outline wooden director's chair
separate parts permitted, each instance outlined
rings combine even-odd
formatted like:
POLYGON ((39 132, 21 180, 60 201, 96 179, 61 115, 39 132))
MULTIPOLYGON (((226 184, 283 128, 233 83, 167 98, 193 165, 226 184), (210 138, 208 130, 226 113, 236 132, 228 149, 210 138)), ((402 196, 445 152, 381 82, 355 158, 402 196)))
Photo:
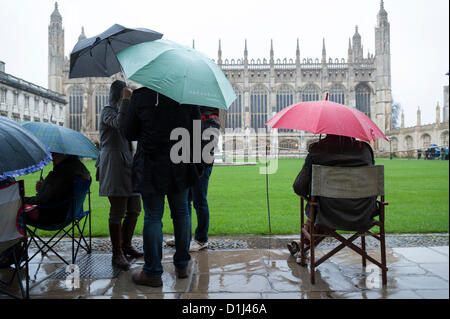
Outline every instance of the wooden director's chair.
POLYGON ((380 165, 367 167, 337 167, 313 165, 312 170, 311 197, 309 201, 305 198, 301 196, 301 214, 300 257, 300 264, 306 267, 306 252, 310 249, 310 280, 313 285, 315 282, 315 268, 341 250, 347 246, 362 256, 362 266, 366 268, 366 259, 381 268, 383 285, 387 284, 386 250, 385 247, 385 206, 389 204, 384 199, 384 166, 380 165), (317 215, 318 199, 319 196, 334 198, 358 198, 377 197, 378 220, 374 221, 367 231, 358 231, 352 236, 347 239, 333 230, 322 227, 321 228, 325 234, 316 234, 315 219, 317 215), (319 259, 315 259, 315 246, 326 237, 333 237, 338 240, 341 244, 319 259), (370 235, 380 241, 381 255, 381 263, 367 254, 365 244, 365 235, 370 235), (305 201, 309 202, 310 225, 304 226, 305 201), (353 242, 359 237, 361 238, 361 247, 356 246, 353 242), (370 231, 375 226, 379 226, 379 233, 374 233, 370 231), (310 244, 307 246, 305 243, 305 238, 309 239, 310 244))

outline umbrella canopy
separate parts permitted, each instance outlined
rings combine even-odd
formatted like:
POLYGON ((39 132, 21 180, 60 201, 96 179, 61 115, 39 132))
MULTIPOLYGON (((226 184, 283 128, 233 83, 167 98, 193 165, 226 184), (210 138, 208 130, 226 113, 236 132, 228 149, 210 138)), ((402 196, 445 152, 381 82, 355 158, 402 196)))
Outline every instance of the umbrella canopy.
POLYGON ((441 150, 438 146, 437 144, 430 144, 430 148, 433 148, 437 151, 441 151, 441 150))
POLYGON ((375 140, 381 138, 388 140, 382 132, 371 119, 361 112, 355 109, 343 105, 328 101, 313 101, 309 102, 304 102, 290 106, 282 110, 269 120, 266 124, 273 128, 294 129, 305 131, 315 134, 332 134, 353 137, 367 141, 375 140))
POLYGON ((122 26, 118 24, 114 25, 99 35, 79 41, 74 47, 70 56, 70 67, 69 78, 92 77, 108 77, 122 70, 115 53, 132 45, 161 38, 164 35, 155 31, 143 28, 133 29, 122 26))
POLYGON ((45 145, 50 148, 51 152, 90 158, 97 158, 99 153, 94 144, 86 137, 82 134, 72 129, 63 127, 52 123, 36 122, 25 122, 21 125, 33 134, 45 145))
POLYGON ((39 171, 52 160, 50 152, 43 143, 42 143, 31 133, 20 126, 17 122, 7 119, 6 117, 0 116, 0 180, 6 179, 8 177, 16 177, 39 171))
POLYGON ((155 41, 143 43, 129 47, 117 53, 118 58, 128 78, 168 97, 182 104, 198 105, 226 109, 231 105, 236 98, 234 90, 222 71, 213 61, 203 54, 191 48, 166 40, 155 40, 155 41))

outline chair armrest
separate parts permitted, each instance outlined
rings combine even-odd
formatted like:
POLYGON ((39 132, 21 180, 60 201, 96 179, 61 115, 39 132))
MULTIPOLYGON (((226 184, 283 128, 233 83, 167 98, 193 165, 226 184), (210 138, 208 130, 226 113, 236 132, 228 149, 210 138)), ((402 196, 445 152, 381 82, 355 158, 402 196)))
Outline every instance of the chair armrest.
POLYGON ((306 197, 302 195, 300 195, 301 198, 306 201, 309 202, 310 200, 306 197))
POLYGON ((381 202, 381 201, 377 199, 377 203, 384 206, 388 206, 390 204, 387 202, 381 202))
POLYGON ((311 206, 318 206, 318 202, 313 200, 313 197, 310 197, 308 200, 308 198, 304 196, 299 196, 303 199, 311 206))
POLYGON ((308 197, 301 195, 300 196, 301 198, 311 205, 317 205, 317 203, 312 201, 311 199, 313 198, 309 197, 308 199, 308 197))

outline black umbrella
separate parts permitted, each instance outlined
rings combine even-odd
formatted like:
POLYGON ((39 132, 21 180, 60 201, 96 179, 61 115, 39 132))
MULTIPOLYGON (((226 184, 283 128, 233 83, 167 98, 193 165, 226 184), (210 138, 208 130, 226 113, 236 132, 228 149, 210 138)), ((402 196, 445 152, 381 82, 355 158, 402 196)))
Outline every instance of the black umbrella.
POLYGON ((79 41, 75 46, 70 56, 70 67, 69 78, 94 77, 108 77, 122 71, 121 66, 117 59, 115 53, 132 45, 155 40, 162 38, 163 34, 155 31, 143 28, 139 28, 135 29, 127 28, 118 24, 114 25, 99 35, 79 41))

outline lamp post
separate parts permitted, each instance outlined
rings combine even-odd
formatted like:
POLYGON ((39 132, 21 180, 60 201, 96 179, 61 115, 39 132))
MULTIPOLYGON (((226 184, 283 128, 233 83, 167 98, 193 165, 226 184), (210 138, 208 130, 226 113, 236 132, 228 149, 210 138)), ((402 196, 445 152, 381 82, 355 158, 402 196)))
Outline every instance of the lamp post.
POLYGON ((392 152, 391 143, 392 139, 390 137, 389 139, 390 153, 390 160, 392 160, 392 152))

